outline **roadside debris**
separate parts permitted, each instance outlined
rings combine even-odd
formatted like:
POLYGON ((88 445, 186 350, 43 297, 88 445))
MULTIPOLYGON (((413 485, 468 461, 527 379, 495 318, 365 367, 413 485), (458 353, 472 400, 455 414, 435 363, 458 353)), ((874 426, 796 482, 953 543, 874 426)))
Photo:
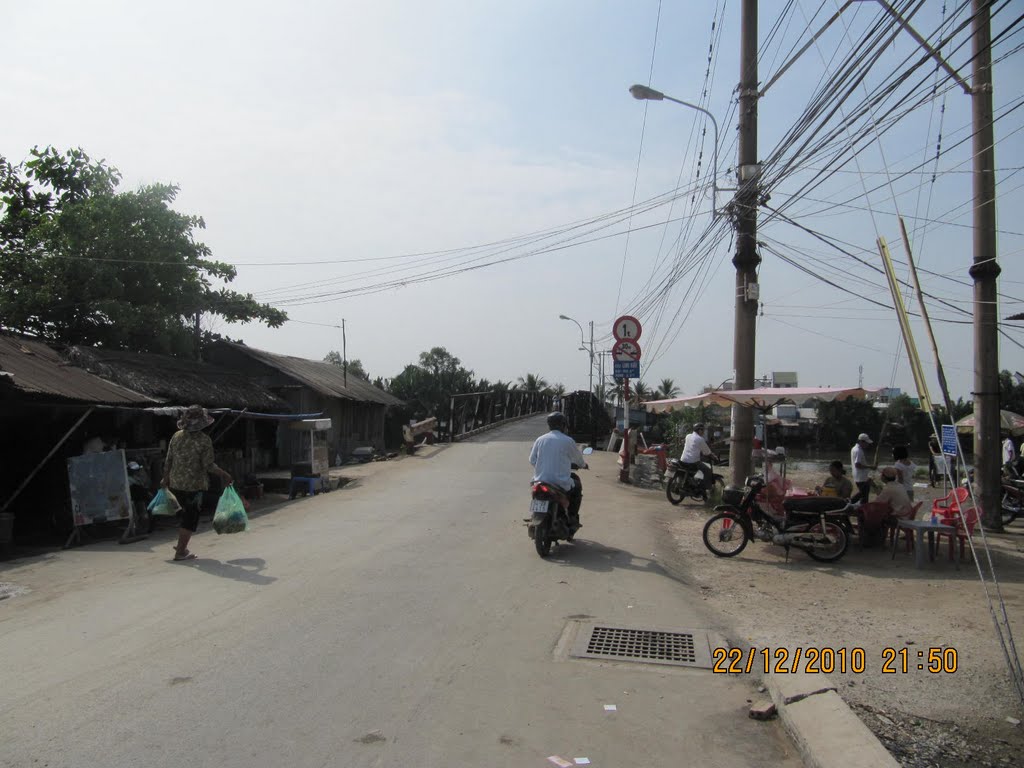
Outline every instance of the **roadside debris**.
POLYGON ((769 720, 775 717, 777 713, 776 705, 770 701, 764 700, 756 703, 751 706, 748 712, 749 717, 753 719, 762 721, 769 720))

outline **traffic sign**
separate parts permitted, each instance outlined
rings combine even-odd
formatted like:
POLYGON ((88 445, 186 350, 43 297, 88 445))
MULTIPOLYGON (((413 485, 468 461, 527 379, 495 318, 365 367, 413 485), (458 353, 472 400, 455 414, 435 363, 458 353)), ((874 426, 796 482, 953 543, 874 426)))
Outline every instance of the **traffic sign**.
POLYGON ((613 376, 616 380, 625 378, 640 379, 640 363, 638 360, 624 361, 617 360, 613 362, 613 376))
POLYGON ((641 356, 641 350, 639 345, 635 341, 621 340, 614 345, 612 351, 613 360, 619 362, 627 362, 638 361, 641 356))
POLYGON ((627 340, 635 342, 641 337, 642 327, 638 319, 632 316, 625 315, 619 317, 615 322, 613 326, 613 335, 617 342, 627 340))
POLYGON ((955 425, 941 424, 942 453, 948 455, 956 457, 957 453, 957 443, 955 425))

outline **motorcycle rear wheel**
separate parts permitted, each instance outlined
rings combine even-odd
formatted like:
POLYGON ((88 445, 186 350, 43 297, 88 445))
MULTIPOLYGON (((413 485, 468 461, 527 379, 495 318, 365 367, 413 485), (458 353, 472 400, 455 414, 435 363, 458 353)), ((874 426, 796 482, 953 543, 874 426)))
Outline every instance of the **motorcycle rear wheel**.
MULTIPOLYGON (((835 543, 829 550, 819 549, 806 549, 807 554, 812 558, 820 562, 834 562, 843 557, 849 547, 849 538, 843 527, 833 522, 825 522, 825 534, 835 537, 835 543)), ((822 533, 822 525, 818 523, 808 528, 810 532, 822 533)))
POLYGON ((669 480, 666 487, 666 496, 670 503, 677 505, 681 503, 685 497, 686 474, 682 473, 675 473, 669 480))
POLYGON ((536 527, 534 540, 537 553, 541 558, 546 558, 550 553, 553 541, 551 535, 551 519, 550 514, 536 527))
POLYGON ((1002 498, 1001 505, 1002 524, 1005 526, 1015 521, 1022 513, 1021 503, 1017 500, 1010 497, 1009 493, 1004 493, 1002 498))
POLYGON ((725 511, 712 516, 705 524, 702 535, 704 543, 708 550, 720 557, 732 557, 741 553, 749 540, 741 516, 735 512, 725 511))

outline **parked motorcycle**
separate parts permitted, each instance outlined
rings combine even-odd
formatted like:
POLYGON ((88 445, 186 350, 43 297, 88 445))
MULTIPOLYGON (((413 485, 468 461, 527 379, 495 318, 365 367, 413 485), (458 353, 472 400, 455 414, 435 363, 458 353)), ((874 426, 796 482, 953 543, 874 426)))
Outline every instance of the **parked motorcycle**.
MULTIPOLYGON (((537 553, 542 558, 549 556, 552 546, 560 540, 571 540, 575 532, 569 513, 569 497, 559 488, 544 482, 534 482, 532 486, 531 517, 528 526, 528 536, 534 540, 537 553)), ((589 447, 583 450, 584 456, 592 455, 594 449, 589 447)), ((581 468, 573 463, 572 468, 575 470, 581 468)), ((574 481, 579 479, 573 474, 574 481)))
MULTIPOLYGON (((708 495, 702 484, 702 471, 694 464, 683 463, 678 459, 669 459, 666 475, 670 475, 666 487, 666 496, 673 505, 677 505, 688 497, 704 502, 708 502, 708 495)), ((724 487, 724 479, 722 475, 713 474, 714 497, 719 498, 724 487)))
POLYGON ((765 479, 759 475, 746 478, 747 491, 734 490, 726 491, 725 504, 715 507, 716 514, 704 525, 703 538, 706 547, 718 557, 733 557, 742 552, 748 542, 755 539, 785 547, 788 555, 791 546, 803 550, 813 559, 823 562, 835 562, 845 554, 848 548, 852 529, 849 520, 856 508, 844 499, 832 497, 787 498, 783 502, 785 513, 781 518, 763 510, 756 497, 765 486, 765 479))

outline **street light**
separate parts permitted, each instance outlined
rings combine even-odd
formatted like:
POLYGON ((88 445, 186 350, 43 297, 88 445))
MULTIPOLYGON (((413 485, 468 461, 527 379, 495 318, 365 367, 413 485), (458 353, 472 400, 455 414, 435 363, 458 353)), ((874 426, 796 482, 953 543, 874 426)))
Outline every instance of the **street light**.
POLYGON ((719 133, 716 119, 712 113, 706 109, 695 104, 669 96, 661 92, 646 86, 634 83, 628 90, 636 100, 667 100, 693 109, 700 112, 708 117, 712 124, 714 136, 713 159, 714 166, 712 170, 711 177, 713 196, 713 216, 719 216, 717 205, 717 191, 736 191, 735 188, 726 188, 717 186, 717 170, 719 165, 718 156, 719 133))
POLYGON ((585 348, 587 343, 585 339, 583 329, 579 322, 572 318, 563 314, 559 315, 559 319, 573 322, 579 328, 581 335, 581 350, 589 352, 589 359, 590 363, 589 372, 589 391, 593 393, 593 375, 594 359, 593 336, 593 321, 589 322, 590 332, 590 338, 589 349, 585 348))

